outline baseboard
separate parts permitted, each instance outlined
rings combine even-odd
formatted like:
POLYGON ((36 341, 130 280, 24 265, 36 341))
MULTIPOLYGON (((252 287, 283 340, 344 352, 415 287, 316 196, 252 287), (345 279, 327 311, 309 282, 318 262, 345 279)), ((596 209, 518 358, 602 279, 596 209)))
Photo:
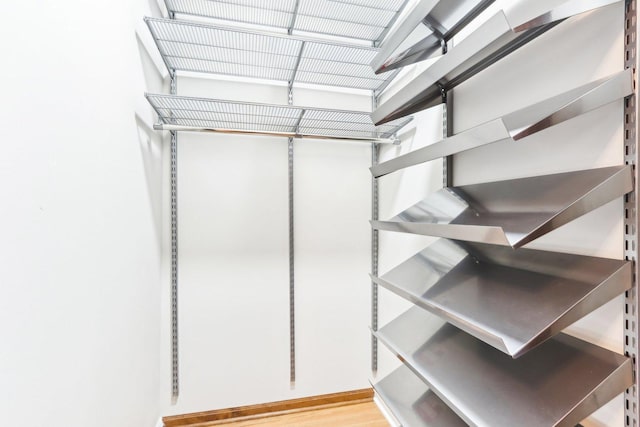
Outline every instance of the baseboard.
POLYGON ((197 427, 204 424, 213 425, 218 423, 265 417, 318 409, 373 401, 373 389, 364 389, 330 394, 313 396, 289 400, 209 411, 180 415, 163 417, 164 427, 197 427))

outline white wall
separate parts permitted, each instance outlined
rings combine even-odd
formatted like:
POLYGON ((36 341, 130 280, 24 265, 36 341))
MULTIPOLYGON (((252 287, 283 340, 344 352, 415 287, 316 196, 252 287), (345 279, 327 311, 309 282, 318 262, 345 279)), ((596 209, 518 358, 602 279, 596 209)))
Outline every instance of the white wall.
MULTIPOLYGON (((368 387, 369 345, 370 193, 370 144, 295 140, 295 237, 297 380, 293 388, 289 381, 289 295, 287 139, 186 133, 179 134, 179 217, 180 397, 174 406, 170 401, 168 352, 163 359, 162 378, 163 415, 178 414, 266 402, 368 387)), ((181 76, 178 80, 178 93, 182 95, 267 103, 288 104, 287 87, 181 76)), ((366 110, 372 105, 370 97, 358 92, 320 91, 309 88, 294 88, 294 105, 366 110)), ((163 343, 169 344, 169 310, 163 310, 163 343)), ((165 277, 163 296, 167 301, 169 283, 165 277)))
MULTIPOLYGON (((623 5, 618 4, 558 26, 530 44, 476 76, 454 90, 454 129, 459 132, 545 98, 623 69, 623 5)), ((623 160, 622 105, 620 101, 540 133, 518 143, 499 143, 457 155, 454 159, 454 185, 622 164, 623 160)), ((623 251, 622 200, 617 200, 531 243, 527 247, 621 259, 623 251)), ((434 172, 442 163, 438 160, 422 166, 417 166, 382 179, 382 199, 381 218, 389 217, 413 204, 431 190, 439 188, 441 177, 434 172)), ((570 327, 567 332, 619 353, 623 352, 623 299, 619 297, 570 327)), ((428 245, 428 239, 419 242, 417 237, 397 237, 390 233, 381 233, 381 274, 428 245)), ((620 396, 583 423, 586 427, 623 426, 623 400, 620 396)), ((401 305, 397 297, 383 294, 381 316, 389 317, 396 313, 401 305)), ((385 360, 381 371, 387 371, 396 363, 381 355, 385 360)), ((437 125, 432 124, 433 133, 437 137, 437 125)), ((399 154, 386 151, 385 157, 399 154)), ((419 122, 418 129, 422 130, 423 123, 419 122)), ((436 115, 439 108, 430 110, 436 115)))
POLYGON ((18 426, 129 427, 154 426, 159 415, 159 345, 162 200, 160 139, 147 127, 153 118, 141 95, 147 89, 159 90, 162 82, 136 37, 135 28, 151 5, 124 0, 88 4, 81 1, 49 2, 27 1, 4 3, 0 45, 3 61, 3 95, 0 107, 3 124, 0 163, 0 228, 2 236, 0 247, 0 340, 0 411, 4 424, 18 426))

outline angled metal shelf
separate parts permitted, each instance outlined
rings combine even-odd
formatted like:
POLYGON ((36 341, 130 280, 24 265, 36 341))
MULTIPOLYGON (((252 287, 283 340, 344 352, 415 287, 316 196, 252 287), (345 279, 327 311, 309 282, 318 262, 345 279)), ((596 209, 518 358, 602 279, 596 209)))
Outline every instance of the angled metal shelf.
POLYGON ((408 0, 272 0, 268 2, 252 0, 164 0, 170 14, 182 14, 271 27, 292 32, 299 31, 351 38, 374 42, 382 40, 401 12, 408 0))
POLYGON ((562 333, 519 359, 514 359, 451 325, 434 320, 434 316, 415 306, 379 330, 375 335, 410 368, 454 411, 467 423, 474 426, 574 426, 597 409, 627 389, 633 382, 631 359, 562 333))
POLYGON ((377 178, 399 170, 408 167, 482 146, 503 141, 518 141, 526 137, 612 102, 623 98, 633 93, 633 71, 628 69, 561 94, 457 134, 441 141, 381 163, 370 168, 373 176, 377 178))
MULTIPOLYGON (((428 68, 387 100, 374 111, 372 116, 375 123, 380 124, 436 105, 442 102, 442 93, 448 91, 521 47, 569 17, 617 2, 622 0, 568 0, 565 4, 524 23, 517 22, 503 11, 497 13, 444 55, 428 68)), ((525 6, 535 6, 535 2, 526 2, 525 6)))
POLYGON ((403 365, 372 386, 375 391, 402 426, 413 427, 467 427, 466 423, 460 418, 408 368, 403 365))
POLYGON ((168 70, 189 71, 286 82, 291 84, 302 83, 378 91, 383 90, 396 75, 376 76, 369 64, 378 49, 366 46, 342 44, 299 37, 172 20, 145 17, 145 20, 168 70))
POLYGON ((396 142, 393 137, 398 130, 412 120, 407 118, 380 126, 374 126, 368 113, 353 111, 337 110, 229 101, 171 95, 145 94, 146 98, 158 114, 162 123, 154 127, 159 130, 202 131, 237 134, 263 135, 300 138, 347 140, 360 140, 369 142, 388 143, 396 142))
POLYGON ((389 220, 371 222, 374 229, 427 235, 452 239, 509 246, 517 248, 633 190, 632 169, 628 166, 610 167, 454 187, 444 188, 389 220))
POLYGON ((442 53, 442 46, 456 35, 467 24, 494 2, 493 0, 419 0, 388 35, 380 47, 380 51, 371 63, 372 68, 378 73, 382 73, 424 60, 442 53), (409 37, 413 37, 414 33, 420 34, 421 40, 404 51, 400 49, 409 37))
POLYGON ((509 248, 489 245, 456 243, 441 239, 380 277, 371 277, 375 282, 449 322, 486 343, 515 358, 521 356, 631 287, 632 264, 626 261, 524 249, 514 251, 509 248))

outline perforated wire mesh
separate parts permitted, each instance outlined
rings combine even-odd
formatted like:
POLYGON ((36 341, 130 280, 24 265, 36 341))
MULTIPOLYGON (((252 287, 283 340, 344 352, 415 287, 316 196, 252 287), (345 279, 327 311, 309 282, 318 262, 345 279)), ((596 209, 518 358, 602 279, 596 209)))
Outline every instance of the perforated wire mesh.
POLYGON ((362 39, 372 41, 378 39, 395 18, 404 4, 404 0, 299 0, 299 5, 296 12, 296 0, 271 0, 267 3, 263 0, 164 0, 168 10, 175 13, 186 14, 287 29, 297 30, 362 39))
POLYGON ((393 74, 376 76, 369 64, 378 51, 370 47, 351 46, 321 42, 300 38, 260 33, 173 20, 145 18, 150 30, 169 69, 221 74, 281 81, 295 81, 305 83, 374 90, 382 86, 387 79, 393 78, 393 74))
POLYGON ((412 118, 405 118, 376 127, 372 122, 369 113, 299 107, 225 101, 221 100, 165 95, 147 94, 146 97, 158 114, 161 121, 167 124, 208 128, 222 128, 232 130, 249 130, 269 132, 286 132, 310 135, 361 138, 388 138, 409 122, 412 118))
POLYGON ((295 0, 270 0, 267 5, 265 1, 247 0, 220 0, 216 1, 206 0, 164 0, 168 10, 172 12, 227 20, 283 28, 288 28, 291 22, 295 8, 295 0))

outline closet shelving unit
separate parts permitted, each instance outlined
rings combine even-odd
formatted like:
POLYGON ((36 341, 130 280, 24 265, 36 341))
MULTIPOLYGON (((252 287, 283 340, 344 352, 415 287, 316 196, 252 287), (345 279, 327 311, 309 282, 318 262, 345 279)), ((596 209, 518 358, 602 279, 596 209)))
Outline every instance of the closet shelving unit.
POLYGON ((373 106, 380 94, 396 76, 399 70, 377 75, 369 64, 379 52, 378 45, 396 21, 408 0, 275 0, 267 3, 253 0, 165 0, 169 18, 144 18, 171 78, 170 94, 145 94, 146 98, 158 114, 159 121, 154 128, 171 132, 171 249, 172 365, 172 394, 175 400, 179 393, 178 332, 178 208, 177 198, 178 131, 193 131, 251 135, 266 135, 288 138, 289 217, 290 361, 290 380, 295 382, 295 341, 293 199, 294 138, 361 141, 371 143, 374 148, 383 143, 396 143, 396 133, 410 121, 410 117, 375 126, 369 113, 293 106, 293 89, 299 85, 328 86, 370 91, 373 106), (177 74, 181 72, 239 77, 287 84, 289 91, 288 106, 177 96, 177 74))
MULTIPOLYGON (((379 398, 402 425, 430 427, 456 425, 501 426, 574 426, 620 393, 625 392, 625 426, 638 426, 638 380, 636 359, 638 353, 637 232, 637 173, 636 0, 625 0, 625 70, 455 135, 452 131, 452 89, 566 19, 585 13, 598 13, 597 9, 617 1, 568 1, 530 21, 517 22, 500 10, 375 110, 374 123, 381 124, 439 104, 444 104, 446 136, 440 142, 370 168, 375 178, 424 162, 444 157, 444 188, 389 220, 373 220, 371 228, 443 237, 380 277, 374 272, 371 280, 414 303, 413 307, 380 329, 373 327, 373 335, 403 362, 403 366, 373 385, 379 398), (621 98, 625 103, 624 165, 454 187, 451 172, 453 154, 498 141, 525 143, 527 136, 621 98), (625 260, 615 260, 519 248, 527 243, 620 196, 624 198, 625 260), (624 356, 562 333, 563 329, 624 292, 625 296, 624 330, 625 352, 624 356)), ((399 67, 433 55, 435 42, 432 35, 410 48, 400 47, 410 31, 406 28, 390 34, 373 66, 399 67)), ((422 0, 403 21, 414 25, 433 22, 430 13, 437 10, 437 2, 422 0)), ((471 11, 481 2, 468 2, 466 10, 471 11)))
MULTIPOLYGON (((448 92, 477 73, 543 34, 569 17, 589 10, 615 3, 621 0, 586 0, 582 1, 568 1, 562 6, 531 20, 523 22, 512 19, 503 11, 498 12, 490 18, 458 45, 390 98, 374 112, 372 116, 375 123, 379 124, 440 104, 443 91, 448 92)), ((396 37, 390 37, 391 43, 396 37)))

